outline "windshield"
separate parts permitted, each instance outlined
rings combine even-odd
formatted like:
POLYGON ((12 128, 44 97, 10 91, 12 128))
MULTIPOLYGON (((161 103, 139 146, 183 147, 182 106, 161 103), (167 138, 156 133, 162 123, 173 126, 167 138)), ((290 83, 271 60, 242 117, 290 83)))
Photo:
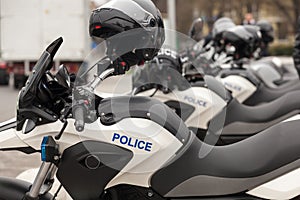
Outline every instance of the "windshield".
MULTIPOLYGON (((34 103, 35 105, 40 94, 40 85, 42 79, 47 71, 51 69, 53 65, 53 59, 59 48, 63 42, 63 39, 60 37, 49 45, 46 49, 42 54, 38 61, 33 69, 32 74, 29 76, 25 87, 23 87, 19 94, 18 100, 17 113, 17 130, 21 130, 25 121, 27 118, 22 114, 21 113, 26 111, 28 108, 33 107, 34 103)), ((31 118, 35 118, 38 116, 34 116, 31 118)))

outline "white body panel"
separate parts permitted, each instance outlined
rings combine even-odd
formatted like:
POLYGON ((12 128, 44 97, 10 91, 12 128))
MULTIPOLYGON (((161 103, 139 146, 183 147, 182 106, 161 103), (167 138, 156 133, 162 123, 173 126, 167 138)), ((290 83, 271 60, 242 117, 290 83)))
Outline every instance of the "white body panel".
POLYGON ((247 193, 251 195, 267 199, 271 199, 282 200, 291 199, 298 196, 300 193, 300 187, 299 183, 300 177, 300 169, 297 169, 293 171, 275 179, 252 190, 248 192, 247 193))
POLYGON ((16 121, 16 118, 12 118, 8 120, 3 122, 0 122, 0 127, 6 124, 8 124, 16 121))
POLYGON ((88 1, 82 0, 72 1, 74 0, 42 0, 32 0, 28 1, 24 0, 1 0, 0 23, 1 38, 0 38, 2 58, 9 61, 13 61, 36 60, 47 45, 57 38, 61 36, 64 38, 64 42, 55 59, 62 60, 83 60, 88 52, 90 40, 88 39, 87 26, 89 12, 88 1))
POLYGON ((255 63, 257 64, 252 64, 249 66, 251 70, 253 70, 258 77, 269 87, 273 88, 277 88, 278 86, 273 82, 280 80, 281 80, 282 76, 277 70, 273 67, 266 63, 255 63))
POLYGON ((224 78, 219 78, 219 79, 223 84, 226 88, 232 92, 232 96, 238 100, 241 104, 243 102, 248 98, 255 92, 257 88, 249 81, 247 79, 240 76, 235 75, 231 75, 224 78))
POLYGON ((297 115, 296 115, 287 119, 282 122, 282 123, 285 122, 291 121, 300 120, 300 114, 299 114, 297 115))
MULTIPOLYGON (((159 91, 152 97, 164 102, 171 101, 177 101, 182 102, 191 106, 195 108, 194 112, 188 117, 185 123, 188 127, 195 127, 203 129, 208 129, 208 122, 222 110, 226 106, 226 102, 219 96, 212 91, 206 88, 202 87, 192 87, 187 90, 183 91, 172 91, 171 93, 165 94, 159 91)), ((140 96, 148 96, 152 94, 154 90, 151 90, 138 94, 140 96)))
POLYGON ((7 129, 9 130, 1 131, 0 134, 0 148, 4 149, 7 148, 23 147, 27 147, 28 145, 19 138, 15 129, 7 129))
MULTIPOLYGON (((172 158, 182 145, 182 143, 173 135, 159 125, 149 120, 143 119, 124 119, 117 124, 110 126, 104 126, 98 120, 92 124, 86 124, 85 131, 79 134, 74 128, 74 121, 70 120, 68 125, 62 137, 58 142, 61 153, 67 148, 79 142, 87 140, 100 141, 123 147, 132 151, 134 156, 121 172, 107 185, 107 188, 116 185, 114 184, 126 183, 145 187, 149 187, 150 178, 153 174, 156 171, 171 158, 172 158), (118 133, 134 140, 143 140, 152 143, 152 147, 150 152, 123 144, 117 141, 112 141, 114 133, 118 133)), ((27 134, 22 134, 22 131, 17 132, 11 129, 11 131, 24 142, 24 146, 28 145, 36 149, 40 149, 41 141, 43 137, 49 135, 54 137, 62 127, 62 123, 56 122, 57 123, 48 124, 37 127, 34 130, 27 134)), ((2 148, 2 143, 7 145, 7 139, 2 142, 0 137, 0 144, 2 148)), ((8 149, 11 146, 7 146, 8 149)))

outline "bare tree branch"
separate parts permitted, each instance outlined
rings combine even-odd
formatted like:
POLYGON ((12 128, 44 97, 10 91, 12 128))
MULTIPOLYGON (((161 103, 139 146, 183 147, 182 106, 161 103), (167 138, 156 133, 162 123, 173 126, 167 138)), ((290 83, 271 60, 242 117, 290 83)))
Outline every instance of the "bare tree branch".
POLYGON ((292 1, 293 3, 294 17, 294 21, 293 25, 294 33, 296 33, 297 29, 297 20, 300 15, 300 0, 294 0, 292 1))
POLYGON ((273 2, 274 4, 278 9, 279 10, 284 14, 289 22, 294 22, 294 20, 292 16, 286 7, 282 0, 271 0, 270 3, 273 2))

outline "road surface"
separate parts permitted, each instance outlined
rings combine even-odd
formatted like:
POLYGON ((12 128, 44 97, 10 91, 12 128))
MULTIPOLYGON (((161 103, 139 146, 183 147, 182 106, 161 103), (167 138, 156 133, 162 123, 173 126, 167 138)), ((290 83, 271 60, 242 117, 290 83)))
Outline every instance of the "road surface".
MULTIPOLYGON (((1 152, 0 150, 0 176, 4 176, 15 177, 21 172, 27 169, 31 168, 35 168, 39 166, 39 155, 37 154, 31 155, 27 155, 23 153, 17 152, 1 152)), ((16 108, 16 102, 18 94, 18 91, 13 89, 12 86, 8 87, 9 86, 0 86, 0 122, 2 122, 11 118, 15 116, 16 108)))

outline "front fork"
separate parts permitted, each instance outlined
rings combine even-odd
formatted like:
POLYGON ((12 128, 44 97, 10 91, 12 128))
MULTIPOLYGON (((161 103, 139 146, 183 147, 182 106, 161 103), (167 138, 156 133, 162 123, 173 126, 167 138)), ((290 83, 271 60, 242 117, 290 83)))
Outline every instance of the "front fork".
POLYGON ((42 163, 38 172, 29 191, 29 192, 26 193, 24 199, 22 200, 38 200, 40 195, 42 195, 48 192, 49 192, 52 187, 54 179, 54 176, 57 169, 55 165, 53 163, 43 162, 42 163))
POLYGON ((37 175, 31 187, 29 192, 26 193, 24 200, 38 200, 39 195, 42 195, 48 192, 52 187, 53 182, 55 173, 57 168, 56 167, 53 163, 43 162, 42 162, 37 175))
POLYGON ((49 192, 52 187, 54 181, 54 177, 57 170, 57 168, 55 164, 54 163, 58 164, 60 155, 58 149, 58 145, 55 141, 51 136, 45 136, 41 145, 41 157, 43 162, 42 163, 37 174, 31 187, 29 192, 26 193, 24 198, 22 199, 25 200, 38 200, 40 195, 47 194, 45 193, 49 192))

